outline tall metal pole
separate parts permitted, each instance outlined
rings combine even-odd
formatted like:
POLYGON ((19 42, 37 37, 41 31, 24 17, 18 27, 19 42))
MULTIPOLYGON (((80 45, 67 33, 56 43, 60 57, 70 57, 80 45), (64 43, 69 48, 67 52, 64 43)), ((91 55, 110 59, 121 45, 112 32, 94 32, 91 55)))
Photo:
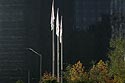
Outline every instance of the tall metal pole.
POLYGON ((40 55, 40 78, 41 80, 42 72, 42 55, 40 55))
POLYGON ((52 75, 54 78, 55 70, 55 35, 54 37, 55 33, 54 25, 55 21, 54 23, 55 18, 54 13, 54 0, 53 0, 52 5, 51 19, 51 24, 52 38, 52 75))
POLYGON ((59 50, 60 52, 59 47, 59 42, 60 44, 59 40, 60 36, 59 38, 60 34, 58 33, 60 33, 59 28, 59 9, 57 9, 57 13, 56 22, 56 29, 57 41, 57 82, 61 81, 59 79, 59 75, 60 71, 59 73, 60 67, 59 63, 60 65, 60 60, 59 57, 60 59, 59 54, 59 50))
POLYGON ((61 49, 61 83, 63 83, 63 34, 62 21, 62 16, 61 16, 60 29, 60 37, 61 49))
POLYGON ((59 57, 59 37, 57 35, 57 82, 59 82, 59 75, 60 71, 59 73, 59 65, 60 67, 59 62, 60 64, 59 60, 60 62, 59 57))
POLYGON ((55 30, 53 27, 52 34, 52 54, 53 52, 52 59, 52 75, 54 78, 55 70, 55 42, 54 44, 55 40, 54 37, 55 39, 54 35, 55 33, 54 29, 55 30))
POLYGON ((28 48, 29 50, 36 54, 41 58, 39 58, 40 60, 40 66, 39 64, 40 68, 40 78, 41 80, 42 68, 42 55, 40 54, 36 51, 31 48, 28 48))
MULTIPOLYGON (((61 83, 63 83, 63 40, 61 42, 61 83)), ((61 35, 62 40, 63 38, 61 35)))

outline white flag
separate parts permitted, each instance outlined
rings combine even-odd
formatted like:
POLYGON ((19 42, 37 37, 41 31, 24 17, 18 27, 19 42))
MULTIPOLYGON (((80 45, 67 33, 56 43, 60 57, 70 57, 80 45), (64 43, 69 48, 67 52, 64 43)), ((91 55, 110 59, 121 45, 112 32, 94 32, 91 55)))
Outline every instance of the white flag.
POLYGON ((54 28, 54 18, 55 20, 54 11, 54 0, 53 0, 52 4, 52 8, 51 17, 51 30, 55 29, 54 28))
POLYGON ((59 16, 58 12, 59 14, 59 9, 57 9, 57 13, 56 22, 56 34, 59 38, 59 16))
POLYGON ((62 43, 62 17, 61 15, 60 27, 60 43, 62 43))

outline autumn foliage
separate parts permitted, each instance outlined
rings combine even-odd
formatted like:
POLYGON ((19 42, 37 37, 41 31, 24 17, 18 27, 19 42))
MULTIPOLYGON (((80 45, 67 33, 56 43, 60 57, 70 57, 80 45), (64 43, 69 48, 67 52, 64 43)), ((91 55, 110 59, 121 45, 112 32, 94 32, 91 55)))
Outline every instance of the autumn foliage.
MULTIPOLYGON (((101 60, 99 61, 95 64, 88 70, 86 70, 83 64, 79 61, 77 62, 73 65, 71 65, 67 66, 63 74, 64 76, 63 75, 64 82, 62 83, 125 83, 125 39, 119 38, 115 39, 112 39, 110 42, 110 49, 108 55, 107 53, 109 60, 105 61, 101 60)), ((45 81, 42 83, 57 83, 52 80, 56 80, 56 78, 52 78, 51 74, 47 73, 45 73, 42 79, 43 80, 45 81)))

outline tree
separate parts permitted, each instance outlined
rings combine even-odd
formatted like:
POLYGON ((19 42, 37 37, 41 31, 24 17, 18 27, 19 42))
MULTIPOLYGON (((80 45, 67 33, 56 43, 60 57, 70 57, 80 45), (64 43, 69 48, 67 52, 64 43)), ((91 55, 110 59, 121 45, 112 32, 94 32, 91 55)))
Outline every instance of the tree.
POLYGON ((110 73, 109 74, 114 77, 114 80, 118 82, 116 83, 123 83, 124 80, 125 82, 125 59, 124 61, 125 55, 125 39, 123 38, 114 38, 116 39, 111 39, 110 44, 110 51, 108 55, 108 56, 110 60, 109 65, 109 71, 110 73))

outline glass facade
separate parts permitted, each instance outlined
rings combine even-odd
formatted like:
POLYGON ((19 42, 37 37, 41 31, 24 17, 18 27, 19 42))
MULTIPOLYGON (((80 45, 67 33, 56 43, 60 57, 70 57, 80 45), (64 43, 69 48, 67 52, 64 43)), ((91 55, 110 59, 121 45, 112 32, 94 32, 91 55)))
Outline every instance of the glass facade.
POLYGON ((85 30, 89 28, 89 26, 94 24, 98 21, 101 21, 101 16, 105 14, 109 14, 110 12, 110 0, 74 0, 74 14, 75 12, 74 17, 74 21, 75 19, 74 24, 74 30, 85 30))
POLYGON ((30 75, 32 75, 33 80, 38 80, 39 78, 39 56, 38 56, 26 48, 30 48, 30 47, 35 48, 34 42, 35 44, 37 40, 36 34, 37 35, 37 36, 40 35, 35 33, 38 33, 38 29, 40 26, 40 0, 4 0, 0 0, 0 83, 15 83, 16 81, 20 79, 27 83, 27 76, 28 70, 35 73, 30 73, 30 75), (31 57, 33 57, 33 61, 32 59, 31 57), (29 60, 29 64, 28 62, 29 60), (33 46, 34 44, 34 47, 33 46))
POLYGON ((112 34, 112 38, 120 37, 124 37, 125 39, 125 27, 124 29, 125 25, 125 1, 123 0, 111 0, 111 6, 110 10, 111 8, 110 14, 111 12, 111 22, 112 34))
POLYGON ((9 82, 10 80, 14 80, 19 79, 20 76, 23 80, 26 76, 25 75, 26 72, 25 71, 26 66, 25 63, 25 54, 24 50, 25 46, 25 35, 26 31, 25 22, 24 16, 25 18, 25 12, 24 14, 25 9, 24 9, 26 5, 25 4, 25 0, 12 0, 14 1, 8 0, 0 0, 0 82, 3 83, 9 82))
MULTIPOLYGON (((74 27, 73 29, 77 31, 79 31, 89 29, 89 26, 93 25, 100 21, 102 21, 102 15, 110 15, 111 13, 111 16, 114 12, 115 15, 119 13, 121 16, 125 14, 125 1, 123 0, 74 0, 74 27)), ((117 28, 113 29, 112 27, 113 32, 114 31, 113 34, 118 34, 117 31, 119 30, 115 30, 117 28)), ((119 32, 119 34, 125 32, 122 27, 122 29, 118 28, 124 32, 119 32)), ((120 25, 123 26, 125 25, 120 25)))
MULTIPOLYGON (((41 0, 0 0, 0 83, 14 83, 18 80, 22 80, 26 83, 27 83, 27 80, 33 81, 37 83, 39 79, 39 56, 26 48, 30 48, 37 50, 35 49, 37 48, 43 47, 43 49, 45 49, 45 45, 41 46, 41 42, 40 41, 44 39, 39 36, 41 32, 42 29, 44 31, 41 33, 48 33, 40 27, 42 23, 41 20, 41 13, 43 16, 43 10, 42 13, 40 11, 42 10, 41 5, 41 0), (31 79, 29 78, 28 80, 28 73, 30 70, 30 75, 31 79)), ((49 15, 47 16, 44 18, 49 17, 49 15)), ((45 28, 48 30, 50 29, 45 28)), ((48 62, 47 59, 46 61, 48 62)), ((46 13, 48 14, 48 12, 46 13)), ((46 38, 48 38, 47 36, 46 38)), ((43 24, 44 26, 44 23, 43 24)), ((48 60, 48 57, 47 58, 48 60)))
POLYGON ((72 56, 74 53, 74 57, 76 55, 74 51, 79 51, 79 59, 85 60, 90 58, 91 60, 89 61, 96 59, 94 60, 102 59, 106 59, 106 56, 105 56, 108 51, 110 39, 113 37, 115 37, 120 36, 125 37, 125 0, 74 0, 73 5, 73 31, 74 33, 72 34, 74 39, 75 43, 72 44, 73 51, 72 56), (79 50, 75 49, 76 45, 79 50), (96 57, 94 56, 91 55, 96 55, 96 57), (83 50, 84 48, 84 52, 83 50))
POLYGON ((77 60, 73 57, 76 56, 77 56, 78 60, 80 60, 87 65, 93 60, 97 61, 101 59, 106 60, 107 57, 105 56, 108 51, 108 48, 111 35, 110 17, 110 4, 111 0, 74 0, 73 5, 73 27, 72 42, 71 40, 72 45, 72 49, 71 52, 73 53, 70 53, 73 60, 75 61, 77 60))

